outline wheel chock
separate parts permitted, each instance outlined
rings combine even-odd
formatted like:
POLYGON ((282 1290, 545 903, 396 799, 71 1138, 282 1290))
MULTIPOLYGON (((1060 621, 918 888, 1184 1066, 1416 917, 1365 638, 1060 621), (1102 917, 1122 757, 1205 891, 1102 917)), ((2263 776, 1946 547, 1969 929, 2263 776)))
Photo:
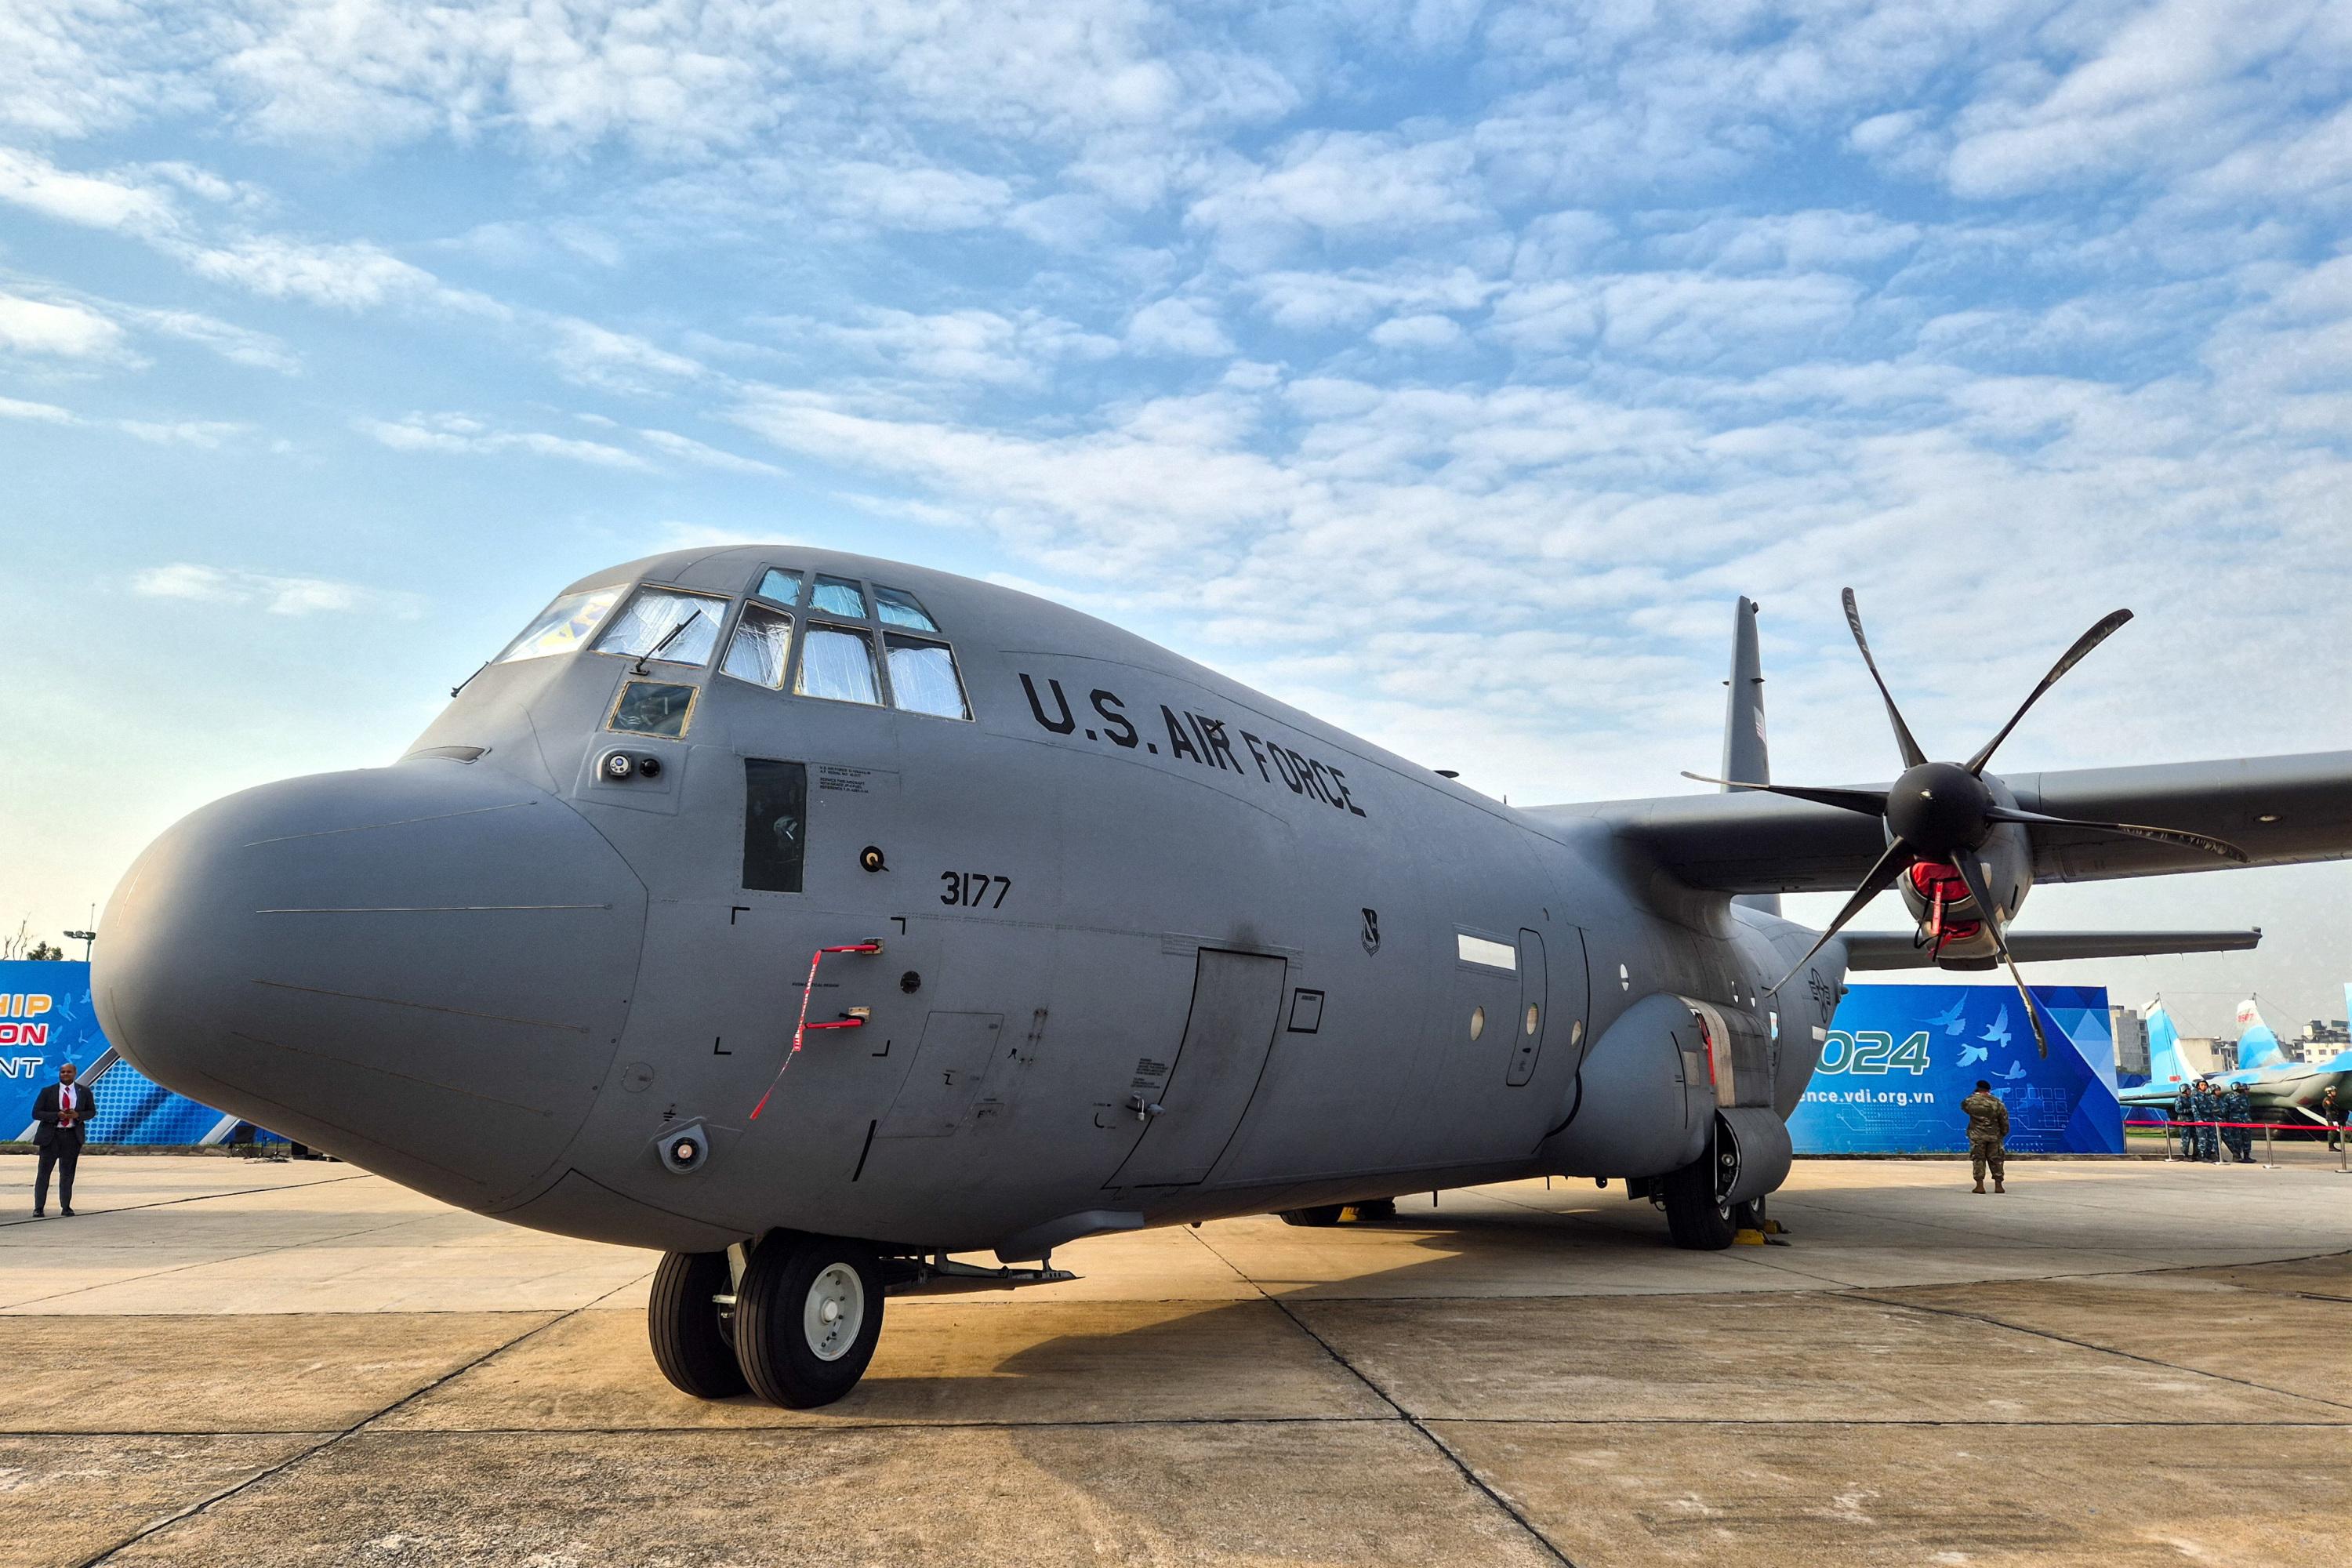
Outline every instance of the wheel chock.
POLYGON ((1776 1219, 1767 1219, 1762 1228, 1767 1235, 1777 1236, 1789 1234, 1786 1226, 1776 1219))
POLYGON ((1737 1231, 1733 1238, 1733 1245, 1750 1246, 1763 1246, 1767 1244, 1767 1238, 1765 1233, 1759 1230, 1749 1228, 1743 1228, 1737 1231))

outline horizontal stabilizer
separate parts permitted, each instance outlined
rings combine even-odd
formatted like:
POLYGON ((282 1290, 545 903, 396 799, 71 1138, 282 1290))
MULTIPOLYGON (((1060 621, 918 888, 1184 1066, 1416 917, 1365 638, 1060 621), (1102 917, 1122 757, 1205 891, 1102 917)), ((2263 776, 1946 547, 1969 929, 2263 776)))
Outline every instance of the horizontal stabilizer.
MULTIPOLYGON (((2020 963, 2251 950, 2258 945, 2263 932, 2256 928, 2240 931, 2009 931, 2007 942, 2013 957, 2020 963)), ((1847 932, 1839 939, 1846 945, 1849 970, 1857 971, 1937 967, 1932 956, 1912 932, 1847 932)))

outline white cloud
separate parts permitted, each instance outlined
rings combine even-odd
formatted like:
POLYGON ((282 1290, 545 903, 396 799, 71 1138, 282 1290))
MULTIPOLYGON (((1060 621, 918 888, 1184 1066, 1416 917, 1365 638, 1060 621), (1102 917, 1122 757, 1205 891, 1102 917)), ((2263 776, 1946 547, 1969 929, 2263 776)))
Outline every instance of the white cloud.
POLYGON ((643 393, 702 376, 706 369, 693 359, 664 350, 644 339, 576 319, 560 319, 551 323, 556 335, 550 356, 574 381, 613 392, 643 393))
POLYGON ((206 448, 217 448, 225 440, 251 430, 251 426, 236 422, 201 420, 150 421, 123 419, 115 421, 116 427, 142 440, 158 446, 184 445, 206 448))
POLYGON ((667 455, 699 466, 719 471, 779 477, 784 471, 773 465, 718 448, 682 435, 660 429, 643 429, 636 432, 640 438, 667 455))
POLYGON ((1816 338, 1843 325, 1852 316, 1862 289, 1851 279, 1819 273, 1762 278, 1734 278, 1679 271, 1619 274, 1515 289, 1496 303, 1491 331, 1501 342, 1532 353, 1604 349, 1659 362, 1704 364, 1722 356, 1784 352, 1791 342, 1816 338))
POLYGON ((870 307, 846 324, 782 317, 766 323, 788 341, 808 337, 840 345, 913 376, 928 380, 1000 386, 1040 384, 1058 363, 1100 361, 1118 352, 1116 341, 1037 310, 1005 314, 975 308, 925 313, 870 307))
POLYGON ((69 410, 55 405, 0 396, 0 418, 63 425, 79 423, 78 417, 69 410))
POLYGON ((1258 310, 1277 325, 1298 331, 1359 326, 1388 313, 1416 314, 1477 311, 1507 286, 1501 279, 1490 279, 1465 265, 1437 266, 1407 259, 1387 268, 1350 269, 1343 272, 1268 271, 1243 279, 1242 286, 1255 295, 1258 310))
POLYGON ((115 178, 63 172, 47 159, 29 151, 0 147, 0 198, 48 217, 84 226, 143 234, 167 233, 178 226, 178 215, 170 193, 115 178))
POLYGON ((216 247, 189 247, 183 255, 199 275, 236 285, 270 299, 295 299, 350 310, 371 309, 390 302, 430 297, 442 292, 434 275, 366 243, 314 244, 275 236, 245 239, 216 247))
POLYGON ((940 231, 976 228, 996 221, 1013 204, 1013 187, 1001 178, 971 171, 930 165, 895 165, 853 160, 825 164, 815 172, 810 199, 820 213, 883 228, 940 231))
POLYGON ((1433 314, 1417 314, 1394 318, 1380 324, 1370 334, 1372 342, 1382 347, 1400 350, 1438 350, 1453 346, 1465 339, 1461 326, 1450 317, 1433 314))
POLYGON ((1955 191, 1975 197, 2003 195, 2093 178, 2210 164, 2276 122, 2282 108, 2276 89, 2254 69, 2290 49, 2301 72, 2338 73, 2352 63, 2352 37, 2314 24, 2326 7, 2303 0, 2164 0, 2095 37, 2081 61, 2042 91, 2035 78, 2021 77, 2017 89, 1988 95, 1962 115, 1948 173, 1955 191))
POLYGON ((300 357, 282 339, 189 310, 158 310, 118 305, 118 312, 137 326, 154 332, 197 344, 235 363, 290 375, 299 374, 302 368, 300 357))
POLYGON ((123 331, 113 321, 79 304, 33 300, 0 292, 0 350, 72 359, 111 358, 121 350, 124 341, 123 331))
POLYGON ((1187 220, 1214 232, 1237 260, 1253 261, 1279 255, 1312 235, 1345 238, 1374 234, 1409 234, 1454 226, 1485 218, 1488 212, 1469 142, 1454 136, 1420 140, 1387 133, 1321 131, 1297 137, 1266 166, 1233 161, 1208 179, 1206 192, 1189 207, 1187 220))
POLYGON ((415 413, 395 421, 369 418, 355 419, 352 427, 385 446, 400 451, 498 455, 519 452, 615 469, 649 470, 653 466, 638 454, 607 444, 532 431, 496 431, 466 416, 415 413))
POLYGON ((1138 310, 1128 325, 1127 342, 1131 349, 1142 353, 1220 358, 1236 351, 1213 310, 1199 300, 1172 296, 1154 302, 1138 310))
POLYGON ((130 591, 142 597, 260 609, 266 613, 289 616, 346 613, 393 614, 410 618, 421 612, 423 601, 413 594, 383 590, 331 579, 267 574, 182 562, 141 570, 131 578, 130 591))
POLYGON ((1892 221, 1871 212, 1831 209, 1811 209, 1790 213, 1752 216, 1727 214, 1712 216, 1686 229, 1655 236, 1649 243, 1649 250, 1671 262, 1707 265, 1724 270, 1788 269, 1796 271, 1871 266, 1905 254, 1919 243, 1925 232, 1917 224, 1892 221))

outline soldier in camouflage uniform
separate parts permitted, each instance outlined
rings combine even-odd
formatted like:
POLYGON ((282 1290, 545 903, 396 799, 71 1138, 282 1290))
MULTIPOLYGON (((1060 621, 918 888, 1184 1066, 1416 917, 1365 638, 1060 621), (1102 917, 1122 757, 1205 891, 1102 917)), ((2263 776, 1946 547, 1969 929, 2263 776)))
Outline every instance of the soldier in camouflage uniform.
POLYGON ((2217 1129, 2210 1124, 2218 1119, 2218 1100, 2209 1080, 2200 1078, 2191 1086, 2191 1119, 2200 1124, 2196 1130, 2197 1160, 2217 1163, 2220 1158, 2217 1129))
POLYGON ((1977 1082, 1976 1091, 1964 1099, 1960 1105, 1968 1118, 1968 1135, 1975 1194, 1985 1193, 1984 1181, 1989 1166, 1996 1193, 2005 1192, 2005 1141, 2011 1124, 2005 1104, 1991 1093, 1989 1079, 1977 1082))
POLYGON ((2172 1112, 2169 1135, 2177 1139, 2179 1143, 2179 1158, 2185 1161, 2197 1158, 2197 1130, 2189 1124, 2193 1119, 2191 1086, 2184 1083, 2177 1094, 2172 1112))
MULTIPOLYGON (((2232 1084, 2221 1098, 2221 1119, 2226 1122, 2244 1123, 2252 1121, 2252 1108, 2250 1097, 2243 1085, 2232 1084)), ((2252 1152, 2252 1128, 2242 1125, 2225 1129, 2225 1136, 2231 1151, 2239 1163, 2253 1163, 2252 1152)))

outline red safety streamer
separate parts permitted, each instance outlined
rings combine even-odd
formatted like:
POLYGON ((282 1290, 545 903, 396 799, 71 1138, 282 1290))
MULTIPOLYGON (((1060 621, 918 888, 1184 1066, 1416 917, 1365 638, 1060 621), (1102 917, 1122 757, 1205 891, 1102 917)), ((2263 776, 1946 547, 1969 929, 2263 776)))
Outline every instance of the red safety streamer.
POLYGON ((772 1082, 750 1114, 750 1121, 758 1120, 793 1058, 802 1050, 804 1035, 809 1029, 827 1029, 862 1026, 863 1019, 852 1018, 829 1023, 807 1024, 806 1014, 815 975, 823 956, 828 953, 877 953, 882 950, 878 941, 861 943, 815 949, 804 984, 802 1006, 790 1048, 772 1082))

